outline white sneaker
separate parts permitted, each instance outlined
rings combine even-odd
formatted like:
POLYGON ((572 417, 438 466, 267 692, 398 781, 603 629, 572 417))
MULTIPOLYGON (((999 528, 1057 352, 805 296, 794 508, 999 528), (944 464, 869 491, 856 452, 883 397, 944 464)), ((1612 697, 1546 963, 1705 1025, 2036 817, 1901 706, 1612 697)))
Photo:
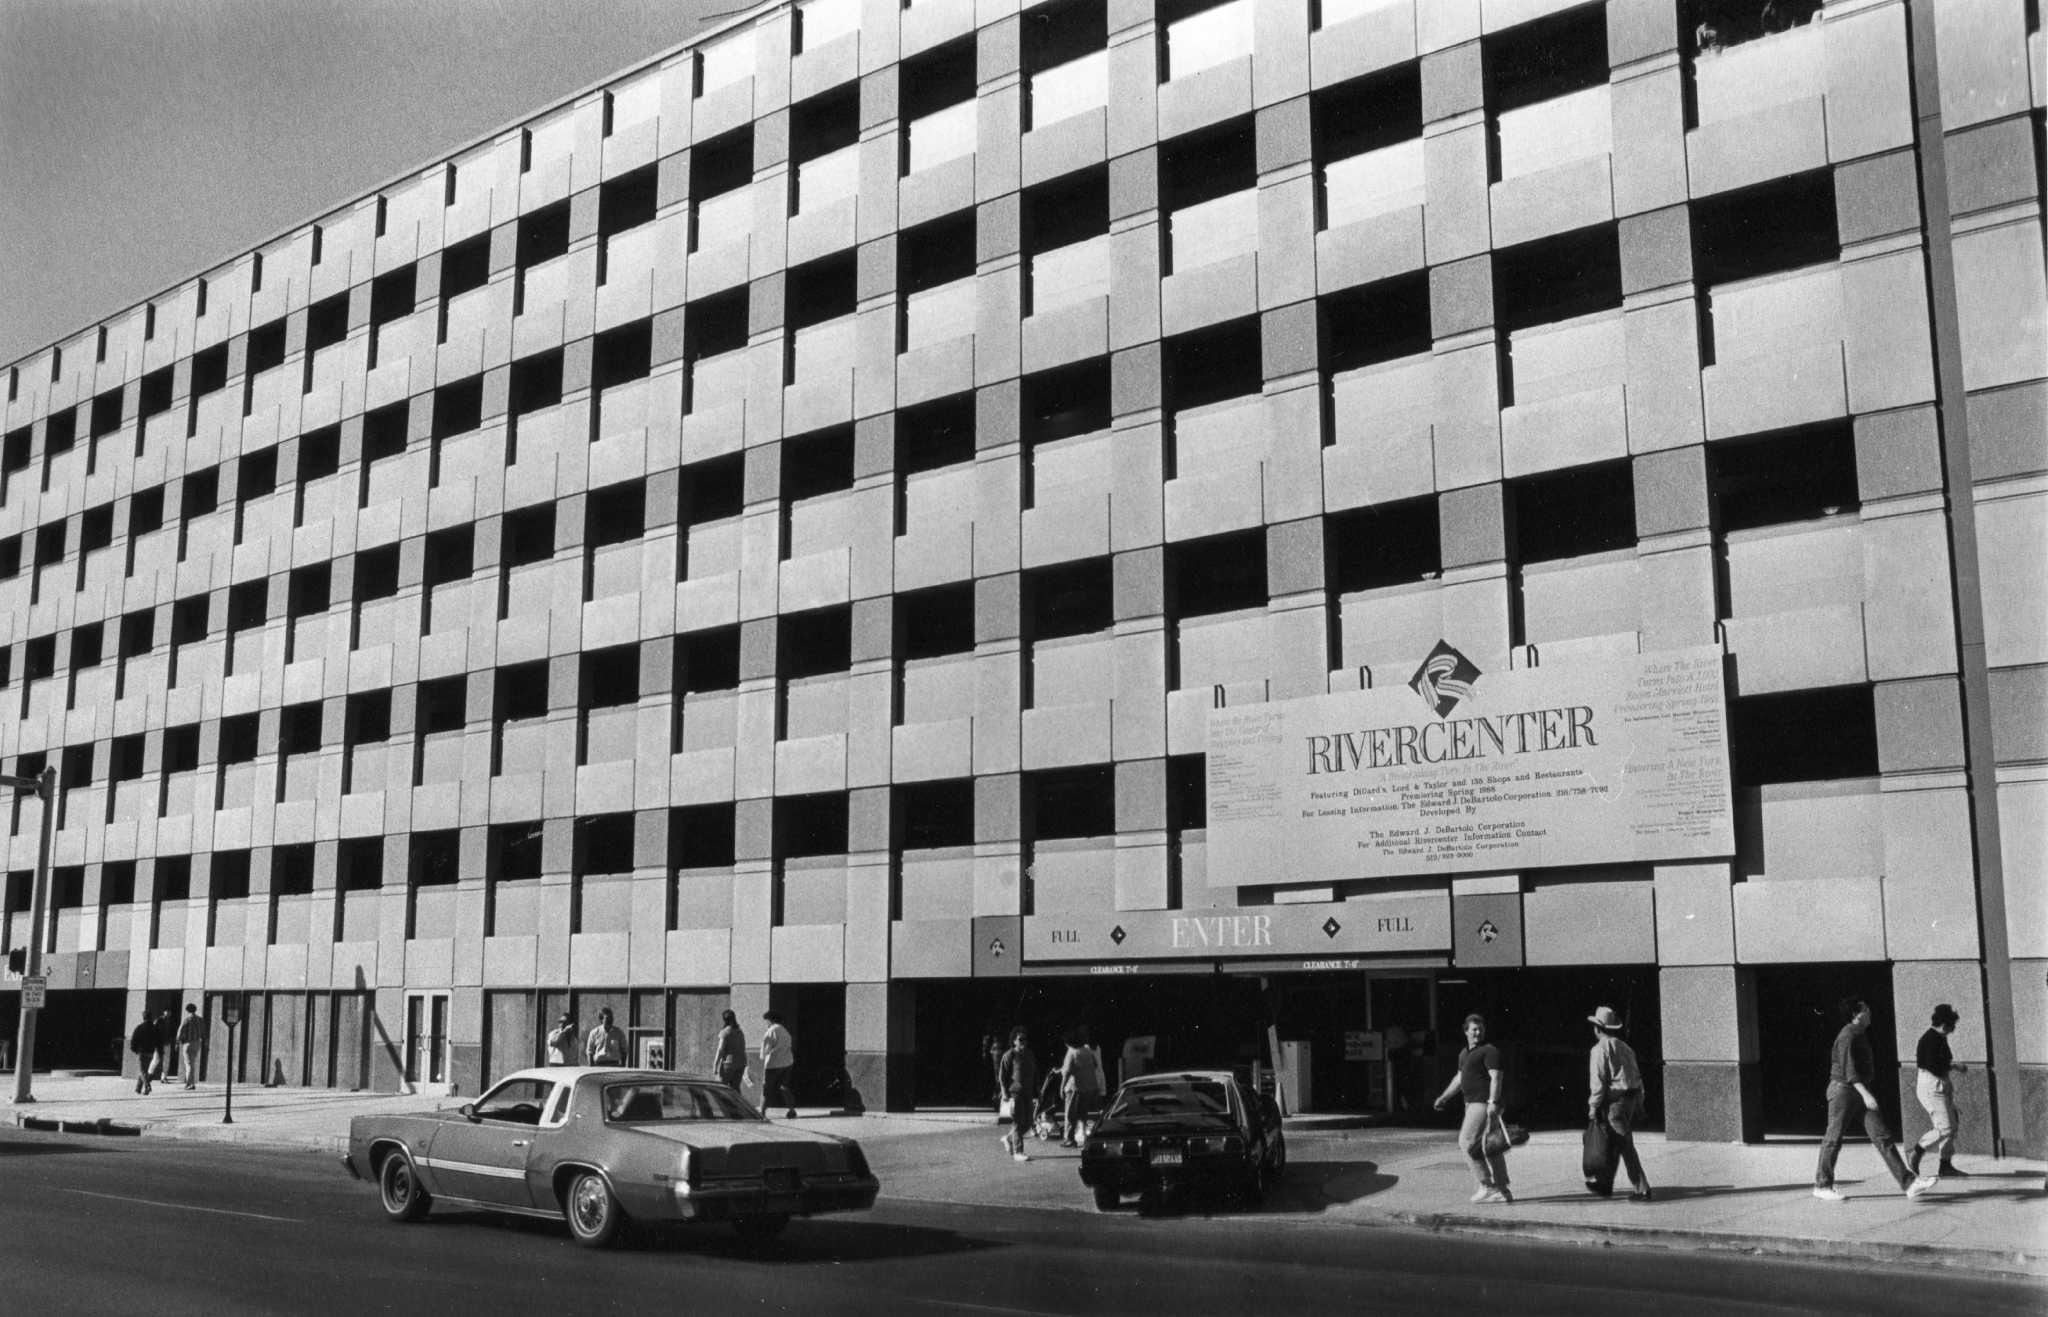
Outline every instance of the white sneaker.
POLYGON ((1472 1194, 1468 1201, 1475 1204, 1486 1202, 1494 1192, 1491 1187, 1481 1187, 1472 1194))
POLYGON ((1825 1201, 1844 1201, 1845 1196, 1837 1190, 1830 1186, 1826 1187, 1816 1186, 1812 1192, 1814 1197, 1825 1201))
POLYGON ((1031 1159, 1029 1155, 1021 1151, 1012 1152, 1012 1160, 1019 1162, 1029 1162, 1031 1159))
POLYGON ((1904 1190, 1905 1196, 1910 1199, 1920 1197, 1937 1184, 1937 1177, 1930 1175, 1923 1175, 1913 1180, 1904 1190))

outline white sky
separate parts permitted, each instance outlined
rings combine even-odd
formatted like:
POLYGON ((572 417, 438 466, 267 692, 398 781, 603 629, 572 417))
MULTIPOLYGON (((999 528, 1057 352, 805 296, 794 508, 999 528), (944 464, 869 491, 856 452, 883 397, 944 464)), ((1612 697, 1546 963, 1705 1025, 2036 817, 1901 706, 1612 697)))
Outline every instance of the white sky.
POLYGON ((697 16, 745 7, 729 0, 0 0, 0 364, 10 363, 550 102, 688 38, 702 28, 697 16))

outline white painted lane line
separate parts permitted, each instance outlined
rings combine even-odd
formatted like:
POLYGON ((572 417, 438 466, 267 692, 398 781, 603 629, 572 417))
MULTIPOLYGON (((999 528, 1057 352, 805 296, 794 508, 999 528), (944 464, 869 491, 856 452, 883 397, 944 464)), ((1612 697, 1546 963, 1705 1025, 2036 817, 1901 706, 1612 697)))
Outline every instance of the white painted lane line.
POLYGON ((923 1306, 941 1307, 951 1311, 1000 1314, 1010 1317, 1067 1317, 1063 1314, 1035 1309, 1024 1309, 967 1303, 956 1300, 943 1300, 912 1298, 910 1302, 923 1306))
POLYGON ((293 1224, 302 1224, 303 1220, 250 1212, 212 1208, 189 1204, 144 1199, 59 1186, 58 1191, 108 1200, 187 1211, 231 1216, 293 1224))

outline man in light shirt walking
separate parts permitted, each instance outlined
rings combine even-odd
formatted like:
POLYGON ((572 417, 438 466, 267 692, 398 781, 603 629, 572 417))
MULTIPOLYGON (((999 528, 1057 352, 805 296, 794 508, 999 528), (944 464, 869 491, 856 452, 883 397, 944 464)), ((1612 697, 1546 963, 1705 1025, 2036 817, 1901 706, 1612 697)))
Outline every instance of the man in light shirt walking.
POLYGON ((785 1119, 796 1119, 797 1113, 793 1104, 794 1096, 789 1077, 793 1068, 793 1039, 779 1012, 770 1009, 762 1017, 768 1026, 760 1041, 760 1054, 763 1066, 763 1106, 764 1110, 779 1099, 785 1104, 785 1119))
POLYGON ((1591 1050, 1589 1066, 1589 1118, 1603 1123, 1612 1134, 1615 1152, 1627 1174, 1635 1201, 1649 1201, 1653 1195, 1633 1139, 1633 1127, 1642 1114, 1644 1091, 1639 1065, 1632 1047, 1618 1036, 1625 1025, 1613 1007, 1602 1005, 1588 1019, 1595 1029, 1596 1041, 1591 1050))

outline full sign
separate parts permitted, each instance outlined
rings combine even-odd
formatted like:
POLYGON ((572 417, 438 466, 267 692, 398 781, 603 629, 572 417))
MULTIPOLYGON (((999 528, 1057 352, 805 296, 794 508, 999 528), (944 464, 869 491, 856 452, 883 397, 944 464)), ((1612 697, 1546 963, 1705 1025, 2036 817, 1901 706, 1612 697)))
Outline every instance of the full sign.
POLYGON ((30 1009, 42 1009, 46 1006, 47 988, 47 978, 40 976, 26 976, 21 979, 22 1007, 30 1009))
POLYGON ((1451 947, 1450 906, 1447 892, 1376 895, 1340 902, 1150 911, 1105 911, 1079 915, 1035 915, 1024 918, 1025 951, 1032 963, 1091 961, 1137 964, 1159 960, 1216 960, 1284 956, 1336 960, 1366 956, 1441 951, 1451 947))
POLYGON ((1211 884, 1232 887, 1708 857, 1733 853, 1733 834, 1721 654, 1710 647, 1484 674, 1465 655, 1441 641, 1406 685, 1210 711, 1208 723, 1208 873, 1211 884))

